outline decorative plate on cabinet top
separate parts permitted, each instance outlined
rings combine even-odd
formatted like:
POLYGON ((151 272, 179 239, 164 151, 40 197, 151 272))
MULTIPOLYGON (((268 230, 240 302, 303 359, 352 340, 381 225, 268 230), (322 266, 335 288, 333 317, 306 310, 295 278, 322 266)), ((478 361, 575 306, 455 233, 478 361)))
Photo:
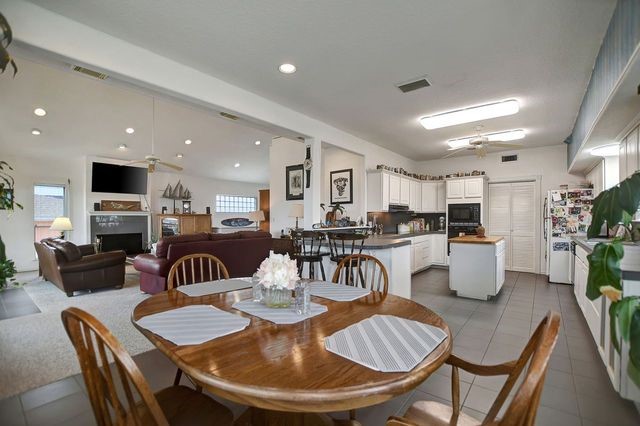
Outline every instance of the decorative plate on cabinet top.
POLYGON ((221 221, 222 225, 232 227, 241 227, 248 226, 254 223, 254 222, 246 218, 229 218, 221 221))

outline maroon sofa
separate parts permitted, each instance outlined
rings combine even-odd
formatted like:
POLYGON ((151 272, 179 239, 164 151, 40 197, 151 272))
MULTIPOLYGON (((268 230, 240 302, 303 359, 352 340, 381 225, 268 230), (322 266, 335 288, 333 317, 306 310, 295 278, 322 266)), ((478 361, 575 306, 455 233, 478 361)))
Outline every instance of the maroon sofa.
POLYGON ((146 293, 153 294, 166 290, 166 280, 172 265, 180 258, 186 255, 200 253, 207 253, 218 257, 225 265, 231 277, 240 277, 253 276, 262 261, 269 256, 269 252, 273 246, 273 239, 270 233, 261 231, 240 231, 233 233, 220 234, 202 233, 165 237, 158 242, 155 255, 151 254, 141 254, 136 257, 133 264, 134 268, 140 272, 140 289, 146 293))

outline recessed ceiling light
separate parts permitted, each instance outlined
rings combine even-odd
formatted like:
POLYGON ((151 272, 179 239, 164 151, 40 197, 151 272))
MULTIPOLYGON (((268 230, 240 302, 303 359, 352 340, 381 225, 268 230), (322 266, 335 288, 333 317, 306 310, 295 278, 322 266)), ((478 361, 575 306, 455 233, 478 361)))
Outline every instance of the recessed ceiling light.
POLYGON ((438 114, 421 118, 420 122, 422 126, 429 130, 493 118, 515 114, 519 111, 519 102, 513 99, 504 101, 461 109, 453 111, 438 114))
MULTIPOLYGON (((490 141, 502 141, 504 142, 517 140, 522 139, 526 136, 526 132, 521 129, 516 130, 511 130, 502 132, 498 132, 486 134, 482 134, 481 136, 485 137, 490 141)), ((454 149, 469 145, 471 141, 479 136, 471 136, 469 137, 460 138, 449 140, 447 143, 450 148, 454 149)))
POLYGON ((240 163, 235 163, 234 166, 236 168, 240 167, 240 163))
POLYGON ((183 158, 183 154, 181 153, 177 153, 176 156, 178 158, 183 158))
POLYGON ((183 142, 187 145, 188 145, 192 144, 192 140, 188 139, 183 142))
POLYGON ((126 128, 125 131, 127 134, 133 134, 135 131, 135 129, 130 127, 128 128, 126 128))
POLYGON ((295 65, 287 63, 283 63, 285 64, 281 64, 278 69, 279 69, 280 72, 286 74, 291 74, 296 72, 296 68, 295 65))
POLYGON ((258 140, 256 141, 255 142, 256 147, 257 146, 261 144, 261 142, 262 141, 258 140))
POLYGON ((125 144, 120 144, 118 148, 118 149, 122 150, 126 150, 127 149, 127 145, 125 144))
POLYGON ((40 107, 34 109, 34 114, 40 117, 42 117, 46 115, 47 114, 46 110, 40 107))
POLYGON ((41 135, 42 132, 38 129, 35 128, 31 130, 31 134, 36 136, 41 135))
POLYGON ((597 147, 590 150, 590 154, 594 156, 608 157, 611 156, 619 156, 619 146, 618 142, 613 144, 610 144, 597 147))

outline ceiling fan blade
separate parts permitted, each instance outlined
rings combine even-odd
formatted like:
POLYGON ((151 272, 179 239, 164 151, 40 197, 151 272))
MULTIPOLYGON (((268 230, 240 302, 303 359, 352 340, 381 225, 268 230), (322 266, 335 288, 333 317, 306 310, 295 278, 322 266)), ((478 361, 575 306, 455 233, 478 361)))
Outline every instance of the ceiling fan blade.
POLYGON ((494 143, 490 143, 490 146, 496 147, 513 148, 522 148, 523 146, 519 144, 513 144, 497 142, 492 142, 494 143))
POLYGON ((127 162, 126 165, 130 165, 143 163, 147 163, 147 161, 145 160, 134 160, 127 162))
POLYGON ((451 152, 441 158, 441 159, 445 159, 453 156, 458 153, 463 151, 463 149, 459 149, 459 148, 457 149, 450 149, 451 152))
POLYGON ((158 163, 164 166, 174 169, 178 171, 182 171, 183 169, 183 168, 177 165, 171 164, 172 163, 167 163, 162 161, 158 161, 158 163))

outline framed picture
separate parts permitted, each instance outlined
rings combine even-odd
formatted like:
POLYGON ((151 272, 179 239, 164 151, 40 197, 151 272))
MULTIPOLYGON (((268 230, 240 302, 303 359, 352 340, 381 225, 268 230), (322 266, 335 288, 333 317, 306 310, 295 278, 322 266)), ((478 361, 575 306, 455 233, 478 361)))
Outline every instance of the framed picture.
POLYGON ((286 168, 286 200, 304 200, 304 177, 303 164, 288 166, 286 168))
POLYGON ((353 169, 343 169, 345 170, 330 171, 330 203, 333 204, 337 203, 344 204, 349 204, 353 203, 353 169))

